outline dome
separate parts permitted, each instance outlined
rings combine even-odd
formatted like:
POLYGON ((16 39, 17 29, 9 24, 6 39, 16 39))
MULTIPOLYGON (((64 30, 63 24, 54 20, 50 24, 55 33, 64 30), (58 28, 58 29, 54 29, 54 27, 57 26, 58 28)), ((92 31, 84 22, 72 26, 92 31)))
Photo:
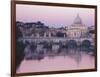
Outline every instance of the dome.
POLYGON ((82 24, 81 18, 80 17, 78 13, 77 16, 75 19, 74 24, 82 24))

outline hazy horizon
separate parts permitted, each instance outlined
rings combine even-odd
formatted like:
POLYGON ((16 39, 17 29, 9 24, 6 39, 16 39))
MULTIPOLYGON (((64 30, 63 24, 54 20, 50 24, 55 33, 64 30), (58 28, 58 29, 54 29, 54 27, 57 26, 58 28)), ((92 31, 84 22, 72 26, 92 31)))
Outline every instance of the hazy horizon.
POLYGON ((87 26, 91 26, 95 25, 95 15, 94 17, 95 13, 95 9, 86 8, 82 8, 66 7, 51 6, 47 6, 33 5, 27 5, 17 4, 16 7, 16 21, 29 22, 35 22, 40 21, 44 23, 46 25, 50 27, 61 27, 70 26, 74 21, 78 13, 79 15, 82 20, 83 24, 85 24, 87 26))

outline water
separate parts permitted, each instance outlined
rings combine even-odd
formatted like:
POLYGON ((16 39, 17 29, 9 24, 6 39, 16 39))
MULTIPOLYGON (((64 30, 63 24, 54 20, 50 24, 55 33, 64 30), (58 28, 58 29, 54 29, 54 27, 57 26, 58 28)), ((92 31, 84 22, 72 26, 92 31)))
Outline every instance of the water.
POLYGON ((86 53, 87 52, 80 51, 79 53, 77 50, 77 52, 74 50, 70 50, 70 53, 66 53, 68 54, 62 56, 63 53, 57 56, 47 56, 43 58, 45 59, 37 60, 28 60, 24 59, 21 63, 17 71, 17 73, 23 73, 34 72, 38 72, 53 71, 57 71, 66 70, 70 70, 85 69, 90 69, 95 68, 95 60, 94 56, 91 55, 86 53))

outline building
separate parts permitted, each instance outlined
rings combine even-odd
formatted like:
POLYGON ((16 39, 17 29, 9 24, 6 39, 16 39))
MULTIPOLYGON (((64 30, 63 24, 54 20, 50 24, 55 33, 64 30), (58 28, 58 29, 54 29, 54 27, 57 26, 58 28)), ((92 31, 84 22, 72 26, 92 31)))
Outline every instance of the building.
POLYGON ((83 24, 81 19, 78 13, 74 21, 74 23, 66 28, 67 32, 66 30, 67 36, 69 38, 78 38, 85 37, 88 30, 88 27, 83 24))

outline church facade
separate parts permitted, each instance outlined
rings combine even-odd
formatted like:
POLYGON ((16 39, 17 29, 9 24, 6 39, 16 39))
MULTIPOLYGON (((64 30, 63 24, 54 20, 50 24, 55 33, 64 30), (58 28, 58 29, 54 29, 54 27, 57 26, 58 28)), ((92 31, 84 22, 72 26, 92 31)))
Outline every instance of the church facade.
POLYGON ((66 29, 67 37, 70 38, 81 38, 85 37, 88 31, 88 27, 82 23, 82 21, 79 15, 78 14, 74 21, 72 25, 68 26, 66 29))

